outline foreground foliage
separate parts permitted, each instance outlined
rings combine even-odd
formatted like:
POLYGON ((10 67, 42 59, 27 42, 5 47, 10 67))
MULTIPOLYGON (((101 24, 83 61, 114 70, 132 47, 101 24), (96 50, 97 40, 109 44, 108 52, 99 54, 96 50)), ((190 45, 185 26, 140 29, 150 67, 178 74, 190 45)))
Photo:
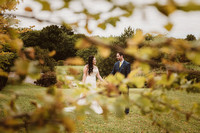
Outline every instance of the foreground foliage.
MULTIPOLYGON (((164 129, 154 126, 152 126, 152 122, 146 117, 141 114, 140 110, 134 107, 131 107, 130 114, 122 119, 119 119, 113 111, 108 114, 108 119, 106 120, 100 115, 94 113, 88 114, 82 117, 77 117, 75 112, 66 112, 75 123, 76 127, 75 132, 106 132, 104 133, 113 132, 155 132, 159 133, 160 132, 164 132, 164 129)), ((24 95, 20 97, 16 101, 17 109, 21 108, 21 112, 31 112, 35 110, 35 106, 28 103, 35 101, 41 104, 40 96, 45 95, 46 88, 44 88, 28 84, 22 84, 20 85, 8 85, 1 93, 5 95, 7 99, 1 99, 0 103, 1 113, 0 117, 1 119, 5 117, 5 115, 2 111, 3 107, 5 107, 6 102, 8 102, 15 93, 20 93, 24 95)), ((165 112, 162 116, 159 112, 156 117, 161 121, 173 124, 169 127, 173 129, 179 128, 181 132, 199 132, 199 123, 194 120, 189 120, 189 122, 185 122, 186 117, 182 116, 179 118, 173 118, 174 113, 165 112)), ((199 94, 190 93, 190 94, 185 93, 177 91, 168 91, 169 98, 178 100, 181 107, 183 109, 186 111, 193 105, 191 104, 199 101, 199 94)), ((145 91, 145 89, 130 89, 130 97, 136 97, 140 96, 136 93, 140 92, 145 91)), ((67 89, 62 89, 62 91, 66 97, 72 93, 72 90, 67 89)), ((18 132, 25 132, 25 128, 21 128, 18 132)), ((46 128, 40 131, 44 131, 47 127, 46 128)))
MULTIPOLYGON (((146 40, 150 40, 153 38, 146 38, 141 29, 137 31, 125 41, 123 46, 113 45, 98 39, 91 37, 83 36, 83 38, 76 43, 76 48, 88 48, 94 44, 97 48, 98 54, 103 58, 109 57, 112 50, 121 52, 135 59, 132 65, 132 70, 126 79, 119 73, 114 76, 110 75, 104 79, 106 82, 98 84, 97 90, 90 90, 88 86, 81 83, 75 78, 78 74, 77 70, 71 69, 71 74, 66 77, 62 73, 60 79, 63 83, 62 88, 71 88, 75 92, 66 96, 60 90, 56 91, 56 86, 50 86, 47 90, 40 98, 41 103, 36 101, 31 101, 31 104, 35 106, 35 110, 28 112, 23 112, 17 107, 16 103, 17 99, 25 95, 21 93, 17 93, 11 97, 8 104, 4 106, 5 115, 0 121, 0 128, 1 132, 14 132, 24 127, 26 132, 31 131, 35 132, 39 131, 44 132, 71 132, 75 131, 75 123, 73 119, 63 111, 66 107, 76 107, 75 114, 75 118, 81 119, 87 112, 94 113, 90 108, 92 101, 97 101, 103 110, 103 115, 104 119, 109 119, 109 113, 114 111, 116 116, 120 118, 124 118, 124 108, 128 106, 136 108, 144 115, 150 119, 153 125, 159 126, 161 131, 172 132, 181 131, 181 129, 173 126, 171 121, 166 121, 159 119, 165 116, 165 114, 172 113, 172 117, 179 120, 186 117, 185 122, 192 122, 199 123, 200 119, 200 104, 198 100, 185 110, 175 99, 171 99, 167 90, 177 91, 183 94, 190 88, 200 89, 200 82, 193 80, 190 81, 185 77, 194 73, 199 74, 199 71, 187 69, 182 62, 177 62, 176 57, 180 55, 188 60, 195 65, 200 65, 200 45, 198 41, 192 44, 187 40, 163 37, 162 35, 158 35, 159 41, 149 42, 148 45, 144 45, 146 40), (142 88, 148 85, 149 91, 138 92, 136 97, 129 97, 119 94, 127 92, 127 85, 138 88, 142 88), (159 74, 152 70, 153 67, 162 68, 164 72, 159 74), (77 102, 82 99, 86 99, 86 103, 83 107, 77 102)), ((200 4, 190 1, 184 5, 176 3, 174 0, 167 0, 166 3, 154 2, 139 6, 130 1, 120 3, 108 0, 101 0, 110 5, 106 11, 91 12, 91 7, 86 4, 82 4, 81 0, 76 1, 81 5, 82 9, 78 12, 72 9, 72 0, 60 0, 64 3, 60 7, 56 8, 51 7, 53 1, 43 0, 34 0, 42 6, 41 11, 47 11, 51 13, 64 9, 69 9, 76 15, 81 13, 85 18, 84 26, 88 33, 93 33, 89 26, 90 21, 97 21, 97 26, 105 30, 108 23, 115 27, 117 22, 122 17, 128 17, 132 15, 135 9, 140 8, 144 9, 149 6, 154 6, 159 12, 168 17, 176 11, 179 10, 187 12, 200 10, 200 4), (123 13, 117 16, 111 16, 106 19, 100 16, 114 12, 119 9, 123 13)), ((0 43, 9 45, 17 53, 18 57, 15 61, 13 70, 20 77, 19 81, 23 81, 27 75, 35 79, 39 77, 40 71, 37 66, 41 61, 34 58, 34 49, 22 49, 24 43, 18 37, 19 30, 14 29, 12 24, 16 21, 11 21, 5 11, 14 9, 18 1, 12 0, 10 1, 0 1, 0 8, 1 25, 0 34, 0 43), (28 56, 33 58, 33 60, 29 60, 28 56), (27 56, 26 51, 29 51, 27 56)), ((69 65, 83 65, 84 61, 79 57, 69 58, 64 62, 69 65)), ((59 23, 66 27, 70 26, 79 27, 81 23, 77 22, 67 24, 62 21, 59 23)), ((32 18, 41 21, 49 21, 40 19, 33 13, 32 16, 25 16, 21 15, 21 17, 32 18)), ((168 30, 173 29, 173 24, 169 21, 164 27, 168 30)), ((25 7, 26 12, 34 12, 31 7, 25 7)), ((1 76, 7 76, 8 72, 0 71, 1 76)), ((55 55, 56 51, 50 51, 49 56, 55 55)), ((87 4, 98 4, 96 3, 91 3, 88 0, 87 4)), ((7 97, 1 94, 2 99, 7 97)))

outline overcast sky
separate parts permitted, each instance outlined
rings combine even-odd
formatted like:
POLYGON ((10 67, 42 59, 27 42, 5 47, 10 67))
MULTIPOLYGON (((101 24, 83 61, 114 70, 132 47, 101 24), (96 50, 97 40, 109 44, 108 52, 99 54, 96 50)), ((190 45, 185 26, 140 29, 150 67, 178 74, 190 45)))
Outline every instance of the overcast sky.
MULTIPOLYGON (((96 27, 96 23, 94 22, 90 22, 90 28, 94 31, 92 35, 107 36, 114 35, 112 36, 119 35, 123 32, 124 28, 126 28, 130 26, 135 29, 140 28, 138 29, 142 29, 145 33, 148 32, 158 32, 170 36, 178 38, 185 38, 187 34, 192 34, 196 36, 198 38, 200 38, 200 12, 192 12, 186 13, 181 11, 177 11, 170 16, 170 20, 172 21, 174 25, 173 29, 169 32, 166 31, 163 27, 167 22, 167 18, 161 14, 153 7, 149 7, 144 10, 143 11, 139 9, 135 10, 134 15, 133 15, 129 18, 121 18, 121 21, 117 23, 117 26, 115 27, 108 25, 108 27, 105 31, 100 29, 96 27), (146 13, 145 18, 143 13, 146 13)), ((33 14, 37 14, 37 17, 44 19, 50 19, 51 21, 58 22, 60 18, 65 19, 66 22, 74 22, 78 19, 79 19, 84 16, 79 15, 76 16, 69 11, 67 10, 63 10, 59 12, 56 12, 52 14, 45 12, 42 13, 38 11, 41 8, 39 4, 35 2, 32 2, 32 0, 24 0, 24 2, 22 2, 17 6, 18 10, 13 13, 18 14, 24 14, 24 9, 27 5, 28 6, 32 7, 34 10, 33 14)), ((19 24, 20 27, 26 27, 30 26, 35 25, 35 29, 41 29, 46 26, 52 24, 43 22, 41 23, 31 19, 19 18, 20 17, 17 18, 21 21, 19 24)), ((142 4, 145 2, 152 2, 156 0, 133 0, 138 4, 142 4)), ((59 3, 59 0, 57 0, 52 3, 55 8, 60 6, 63 3, 59 3)), ((101 8, 105 9, 107 5, 99 3, 98 4, 98 10, 102 10, 101 8)), ((78 32, 81 33, 86 33, 86 32, 83 27, 75 30, 78 32)), ((177 2, 186 2, 189 0, 177 0, 177 2)), ((75 4, 76 9, 80 9, 79 5, 75 3, 76 5, 75 4)), ((88 5, 94 8, 96 8, 91 5, 88 5)), ((84 23, 84 20, 79 24, 84 23)), ((31 15, 31 13, 27 14, 25 15, 31 15)), ((93 0, 89 0, 87 1, 91 1, 93 0)), ((200 0, 196 0, 199 2, 200 0)))

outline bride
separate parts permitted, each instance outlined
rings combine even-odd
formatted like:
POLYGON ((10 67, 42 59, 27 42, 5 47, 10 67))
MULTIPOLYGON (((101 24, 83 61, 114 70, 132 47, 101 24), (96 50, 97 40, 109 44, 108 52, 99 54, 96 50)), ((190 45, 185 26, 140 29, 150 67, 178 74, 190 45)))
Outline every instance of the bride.
MULTIPOLYGON (((100 81, 104 81, 100 75, 98 68, 96 65, 96 58, 93 56, 89 56, 88 60, 88 64, 84 66, 83 73, 82 83, 85 84, 87 84, 90 90, 89 92, 92 94, 95 94, 96 92, 95 88, 96 89, 97 88, 96 83, 96 78, 97 76, 100 81)), ((97 101, 93 100, 95 101, 92 101, 90 108, 98 114, 102 114, 103 112, 102 108, 101 107, 97 102, 97 101)), ((81 99, 78 102, 79 105, 84 105, 86 104, 86 100, 84 97, 82 100, 82 96, 83 98, 84 96, 83 92, 80 96, 81 99)), ((74 110, 76 108, 74 107, 68 107, 64 109, 66 110, 64 111, 70 112, 74 110)))
POLYGON ((95 66, 96 64, 96 58, 93 56, 89 56, 88 60, 88 64, 86 65, 85 66, 83 72, 83 77, 82 82, 86 84, 90 84, 90 86, 91 84, 90 89, 95 89, 96 87, 96 78, 97 76, 99 80, 102 81, 103 81, 102 77, 101 77, 97 66, 95 66))
MULTIPOLYGON (((89 90, 90 88, 91 93, 95 93, 96 92, 95 89, 97 87, 96 84, 96 78, 97 76, 99 80, 103 82, 102 76, 101 78, 97 65, 96 67, 96 58, 93 56, 89 56, 88 60, 88 64, 84 66, 86 67, 84 67, 83 74, 82 83, 90 85, 89 86, 89 90)), ((103 112, 102 108, 100 106, 97 102, 98 101, 92 101, 91 108, 92 109, 97 113, 100 114, 104 113, 103 112)), ((81 101, 80 99, 79 104, 83 104, 85 103, 85 99, 82 100, 81 101)))

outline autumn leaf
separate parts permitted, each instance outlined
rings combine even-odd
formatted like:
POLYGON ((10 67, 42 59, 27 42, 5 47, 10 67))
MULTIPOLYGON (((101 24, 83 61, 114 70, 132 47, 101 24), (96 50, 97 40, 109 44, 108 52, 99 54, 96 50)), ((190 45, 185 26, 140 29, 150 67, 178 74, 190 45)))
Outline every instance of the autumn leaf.
POLYGON ((33 11, 31 7, 25 7, 25 11, 30 12, 32 12, 33 11))
POLYGON ((168 24, 164 26, 165 29, 169 31, 171 31, 172 27, 173 29, 173 24, 169 22, 168 24))
POLYGON ((80 39, 76 42, 75 47, 77 49, 82 49, 90 47, 92 45, 86 40, 84 39, 80 39))
POLYGON ((55 50, 51 51, 49 54, 48 52, 48 56, 52 57, 53 56, 56 54, 56 51, 55 50))
POLYGON ((83 59, 78 57, 73 57, 75 58, 69 58, 63 63, 66 65, 83 65, 84 63, 83 59))
POLYGON ((110 55, 111 51, 110 49, 102 46, 98 46, 98 51, 100 55, 104 58, 106 58, 110 55))
POLYGON ((106 23, 102 23, 98 24, 98 27, 104 30, 106 29, 106 23))
POLYGON ((144 40, 144 36, 142 30, 137 30, 135 35, 130 39, 129 39, 127 43, 128 43, 129 46, 135 46, 142 42, 144 40))
POLYGON ((35 0, 33 1, 39 2, 42 6, 42 10, 49 11, 51 11, 51 7, 49 2, 44 0, 35 0))

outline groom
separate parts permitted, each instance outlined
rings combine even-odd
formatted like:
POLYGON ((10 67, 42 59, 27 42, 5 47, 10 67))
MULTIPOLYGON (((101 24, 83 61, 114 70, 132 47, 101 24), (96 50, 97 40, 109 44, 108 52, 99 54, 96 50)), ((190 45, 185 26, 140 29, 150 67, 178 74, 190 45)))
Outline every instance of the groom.
MULTIPOLYGON (((130 72, 130 63, 124 60, 124 56, 123 53, 119 52, 117 52, 116 57, 118 61, 115 63, 112 71, 111 74, 113 74, 113 75, 118 72, 122 73, 126 78, 130 72)), ((129 108, 125 108, 125 114, 128 114, 129 112, 129 108)), ((128 89, 127 95, 129 95, 129 91, 128 89)))

